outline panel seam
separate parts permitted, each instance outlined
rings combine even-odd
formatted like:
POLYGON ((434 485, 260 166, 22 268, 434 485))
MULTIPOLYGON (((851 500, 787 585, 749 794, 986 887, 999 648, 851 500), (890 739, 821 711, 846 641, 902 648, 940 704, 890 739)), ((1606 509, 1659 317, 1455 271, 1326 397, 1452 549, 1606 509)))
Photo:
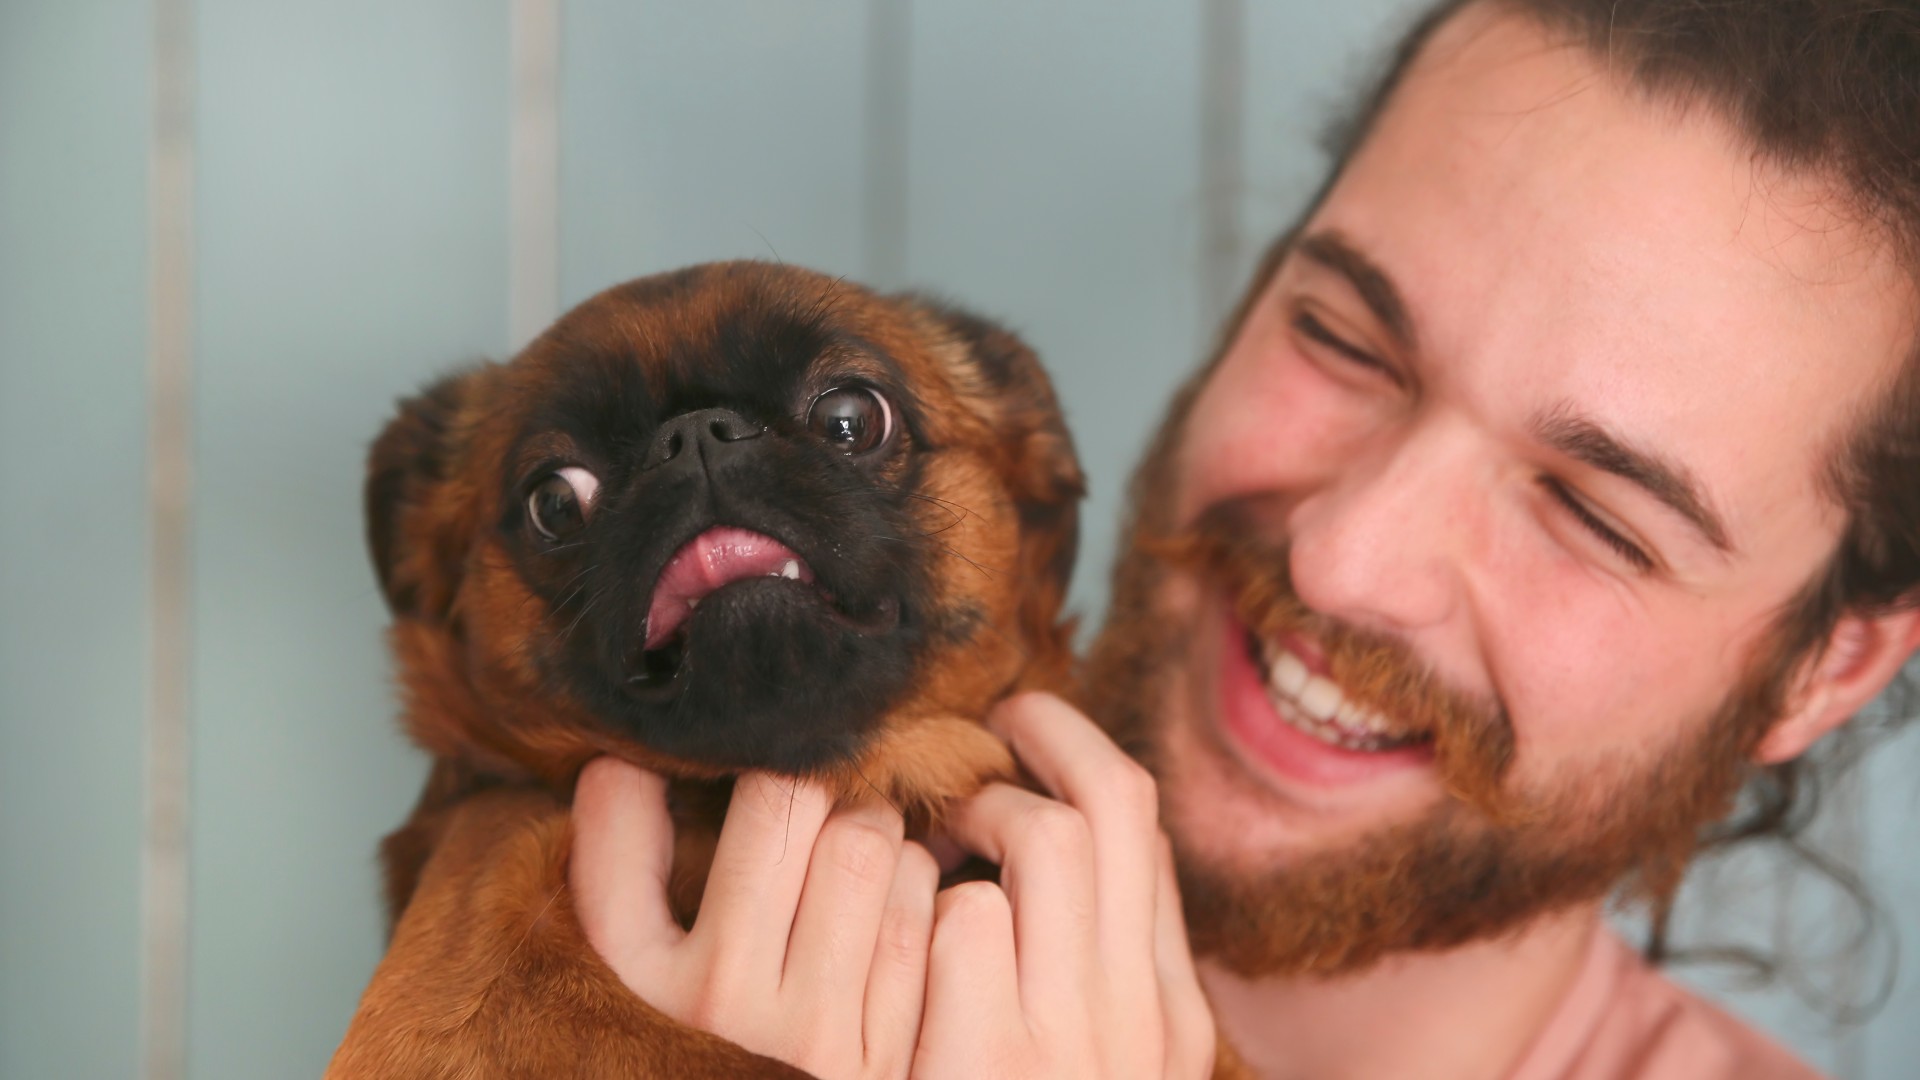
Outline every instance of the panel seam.
POLYGON ((150 628, 142 857, 140 1033, 141 1074, 150 1080, 179 1080, 186 1075, 190 909, 189 855, 190 757, 191 572, 194 126, 194 12, 191 0, 155 0, 152 9, 152 125, 148 178, 149 308, 148 486, 150 537, 150 628))
POLYGON ((1243 239, 1241 206, 1244 187, 1246 29, 1245 0, 1207 0, 1202 13, 1202 34, 1199 167, 1202 227, 1199 278, 1202 325, 1208 334, 1228 314, 1239 285, 1243 239))
POLYGON ((519 351, 559 315, 559 119, 562 0, 510 0, 510 90, 509 155, 508 334, 511 351, 519 351))

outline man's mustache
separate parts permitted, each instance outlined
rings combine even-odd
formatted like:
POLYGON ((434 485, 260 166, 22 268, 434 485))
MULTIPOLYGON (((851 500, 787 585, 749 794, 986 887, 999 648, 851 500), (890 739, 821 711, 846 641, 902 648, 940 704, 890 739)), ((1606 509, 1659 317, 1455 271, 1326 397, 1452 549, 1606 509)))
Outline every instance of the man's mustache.
POLYGON ((1290 633, 1312 641, 1323 651, 1332 678, 1350 702, 1387 718, 1394 733, 1430 737, 1436 769, 1448 792, 1500 824, 1519 824, 1525 802, 1502 789, 1514 756, 1515 740, 1509 717, 1497 701, 1466 694, 1443 684, 1401 641, 1355 627, 1307 608, 1292 585, 1288 542, 1261 534, 1255 500, 1239 499, 1216 504, 1202 513, 1190 527, 1170 537, 1144 538, 1143 547, 1156 558, 1224 588, 1243 624, 1257 637, 1272 642, 1290 633))

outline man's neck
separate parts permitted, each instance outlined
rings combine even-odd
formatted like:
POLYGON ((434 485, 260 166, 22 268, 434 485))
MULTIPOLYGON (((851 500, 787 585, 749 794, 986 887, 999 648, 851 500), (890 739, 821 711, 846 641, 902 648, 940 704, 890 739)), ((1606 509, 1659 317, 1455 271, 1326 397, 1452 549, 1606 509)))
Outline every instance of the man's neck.
POLYGON ((1598 906, 1585 906, 1536 919, 1517 935, 1441 953, 1419 953, 1389 959, 1359 974, 1332 979, 1296 978, 1244 979, 1205 961, 1201 973, 1221 1030, 1262 1080, 1337 1080, 1391 1076, 1417 1076, 1434 1080, 1481 1080, 1508 1075, 1560 1005, 1580 971, 1595 933, 1603 932, 1598 906))

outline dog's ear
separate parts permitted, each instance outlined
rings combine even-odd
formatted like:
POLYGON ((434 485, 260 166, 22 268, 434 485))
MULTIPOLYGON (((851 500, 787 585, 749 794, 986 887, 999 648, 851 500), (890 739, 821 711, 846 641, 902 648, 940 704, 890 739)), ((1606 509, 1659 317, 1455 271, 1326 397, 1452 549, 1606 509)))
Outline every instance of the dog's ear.
POLYGON ((446 617, 456 593, 471 525, 463 511, 467 501, 450 489, 459 448, 458 428, 463 407, 485 371, 479 369, 443 377, 417 395, 400 402, 399 411, 371 446, 364 491, 364 506, 370 555, 386 602, 394 615, 436 621, 446 617))
POLYGON ((1060 612, 1070 582, 1078 547, 1078 503, 1085 493, 1085 479, 1052 386, 1034 351, 1015 334, 982 318, 944 306, 938 309, 944 321, 970 352, 992 396, 1002 455, 1001 473, 1012 489, 1020 517, 1019 587, 1022 591, 1021 626, 1031 642, 1053 645, 1064 640, 1060 612))

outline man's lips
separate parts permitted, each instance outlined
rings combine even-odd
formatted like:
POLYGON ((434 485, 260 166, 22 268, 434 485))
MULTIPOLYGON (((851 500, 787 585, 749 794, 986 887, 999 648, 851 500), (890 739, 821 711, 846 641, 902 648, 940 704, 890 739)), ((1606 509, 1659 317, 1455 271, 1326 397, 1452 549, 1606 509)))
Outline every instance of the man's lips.
POLYGON ((814 575, 804 559, 782 543, 766 535, 734 527, 714 527, 682 546, 667 562, 655 584, 647 617, 645 649, 654 650, 669 641, 702 599, 726 585, 746 579, 771 576, 812 583, 814 575))
MULTIPOLYGON (((1223 620, 1220 641, 1221 662, 1218 695, 1223 734, 1239 755, 1283 778, 1325 788, 1353 784, 1409 768, 1425 767, 1432 761, 1431 742, 1392 737, 1374 729, 1380 721, 1363 719, 1359 721, 1319 720, 1292 694, 1269 687, 1268 673, 1256 661, 1256 646, 1241 621, 1230 615, 1223 620)), ((1306 659, 1320 659, 1315 652, 1305 658, 1294 656, 1300 670, 1292 675, 1303 687, 1292 692, 1310 695, 1339 692, 1333 685, 1306 687, 1305 679, 1325 683, 1325 676, 1308 668, 1306 659)), ((1314 701, 1315 710, 1326 713, 1329 702, 1314 701)))

